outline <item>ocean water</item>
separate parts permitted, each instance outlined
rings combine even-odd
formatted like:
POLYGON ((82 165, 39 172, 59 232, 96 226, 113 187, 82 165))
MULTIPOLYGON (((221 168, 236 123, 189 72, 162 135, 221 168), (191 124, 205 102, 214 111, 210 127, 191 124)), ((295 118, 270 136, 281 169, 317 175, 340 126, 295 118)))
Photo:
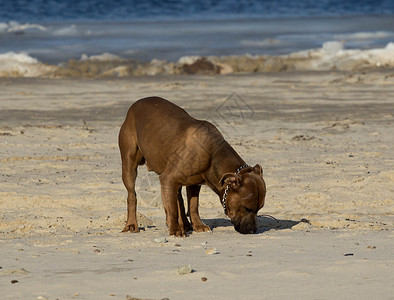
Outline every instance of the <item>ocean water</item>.
POLYGON ((341 1, 333 0, 281 1, 252 1, 242 0, 212 1, 173 0, 159 1, 155 0, 141 1, 111 0, 77 0, 0 0, 0 56, 4 59, 8 56, 22 54, 31 59, 46 63, 57 64, 73 59, 79 59, 109 53, 123 58, 144 61, 155 59, 176 61, 183 56, 264 55, 282 55, 310 49, 321 48, 325 42, 336 41, 343 43, 344 49, 377 49, 386 47, 390 42, 394 42, 394 4, 392 0, 372 1, 361 0, 341 1))
POLYGON ((220 1, 206 0, 149 0, 143 1, 129 0, 20 0, 0 0, 0 20, 5 21, 13 20, 27 22, 82 21, 134 21, 139 20, 143 21, 152 20, 201 20, 208 19, 269 18, 290 17, 323 16, 376 15, 393 14, 394 8, 392 0, 306 0, 302 1, 280 0, 265 0, 261 1, 241 0, 224 0, 220 1))

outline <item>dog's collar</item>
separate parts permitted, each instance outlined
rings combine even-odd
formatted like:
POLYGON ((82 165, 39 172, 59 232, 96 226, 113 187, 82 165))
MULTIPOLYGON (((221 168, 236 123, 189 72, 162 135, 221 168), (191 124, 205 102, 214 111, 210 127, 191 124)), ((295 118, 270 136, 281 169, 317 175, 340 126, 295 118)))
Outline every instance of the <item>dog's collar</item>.
MULTIPOLYGON (((221 201, 222 207, 223 205, 224 212, 227 216, 227 213, 226 200, 230 186, 230 184, 228 184, 225 190, 222 198, 221 201)), ((236 170, 235 174, 237 174, 243 169, 249 167, 249 166, 250 165, 246 164, 240 167, 236 170)))

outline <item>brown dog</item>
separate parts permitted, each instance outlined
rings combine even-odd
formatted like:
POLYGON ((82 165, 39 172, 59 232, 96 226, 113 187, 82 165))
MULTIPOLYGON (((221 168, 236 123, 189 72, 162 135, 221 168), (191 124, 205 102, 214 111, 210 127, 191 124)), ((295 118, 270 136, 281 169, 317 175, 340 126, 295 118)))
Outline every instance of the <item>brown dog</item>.
POLYGON ((208 122, 195 119, 181 108, 166 100, 158 97, 148 97, 135 102, 130 108, 119 134, 119 144, 122 161, 122 178, 128 193, 127 203, 128 211, 127 223, 123 231, 139 232, 136 215, 137 201, 135 191, 135 183, 138 165, 146 163, 148 170, 156 172, 159 176, 161 187, 161 194, 170 235, 183 237, 191 228, 186 216, 181 191, 181 186, 186 186, 187 192, 189 215, 193 230, 198 232, 211 230, 200 219, 198 209, 198 200, 201 184, 207 184, 220 198, 225 211, 230 218, 236 230, 241 233, 256 233, 257 213, 264 204, 266 189, 261 166, 257 164, 253 167, 248 166, 236 152, 224 139, 215 126, 208 122))

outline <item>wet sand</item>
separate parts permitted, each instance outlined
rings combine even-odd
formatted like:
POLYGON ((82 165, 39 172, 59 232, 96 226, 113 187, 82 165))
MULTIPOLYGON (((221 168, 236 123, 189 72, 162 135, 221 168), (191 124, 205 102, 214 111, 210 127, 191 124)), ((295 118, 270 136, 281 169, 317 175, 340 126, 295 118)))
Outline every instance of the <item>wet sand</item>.
POLYGON ((360 299, 393 299, 394 235, 394 134, 394 72, 299 72, 247 74, 220 76, 169 76, 96 79, 0 79, 0 278, 2 295, 7 299, 126 299, 127 295, 143 299, 235 299, 242 298, 267 299, 326 299, 333 298, 360 299), (191 233, 184 239, 168 237, 157 176, 140 166, 137 187, 139 223, 143 230, 138 234, 120 233, 126 219, 126 192, 122 184, 117 135, 128 108, 137 99, 153 95, 164 97, 183 107, 192 115, 215 123, 227 140, 249 164, 262 164, 267 185, 266 205, 259 213, 257 235, 242 235, 236 232, 223 212, 218 197, 207 188, 202 188, 200 216, 212 229, 212 233, 191 233), (175 274, 176 268, 189 263, 195 271, 184 275, 175 274), (218 254, 205 254, 210 248, 216 248, 218 254), (167 243, 154 242, 159 237, 166 237, 167 243))

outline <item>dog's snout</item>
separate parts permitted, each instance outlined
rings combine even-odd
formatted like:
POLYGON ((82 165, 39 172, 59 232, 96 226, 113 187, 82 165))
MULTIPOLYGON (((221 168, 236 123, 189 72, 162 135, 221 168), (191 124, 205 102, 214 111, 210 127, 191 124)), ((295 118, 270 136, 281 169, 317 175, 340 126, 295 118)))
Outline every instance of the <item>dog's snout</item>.
POLYGON ((257 232, 256 219, 253 215, 249 215, 242 218, 237 218, 231 219, 231 221, 233 224, 236 231, 243 234, 253 234, 257 232))
POLYGON ((238 228, 235 228, 239 233, 244 234, 252 234, 256 233, 257 229, 256 231, 256 228, 245 228, 247 229, 240 228, 236 229, 238 228))
POLYGON ((247 224, 246 226, 242 226, 235 224, 234 225, 235 230, 242 234, 253 234, 257 232, 257 227, 255 225, 251 224, 247 224))
POLYGON ((247 227, 248 233, 252 233, 255 234, 257 230, 256 226, 250 225, 250 223, 247 227))

